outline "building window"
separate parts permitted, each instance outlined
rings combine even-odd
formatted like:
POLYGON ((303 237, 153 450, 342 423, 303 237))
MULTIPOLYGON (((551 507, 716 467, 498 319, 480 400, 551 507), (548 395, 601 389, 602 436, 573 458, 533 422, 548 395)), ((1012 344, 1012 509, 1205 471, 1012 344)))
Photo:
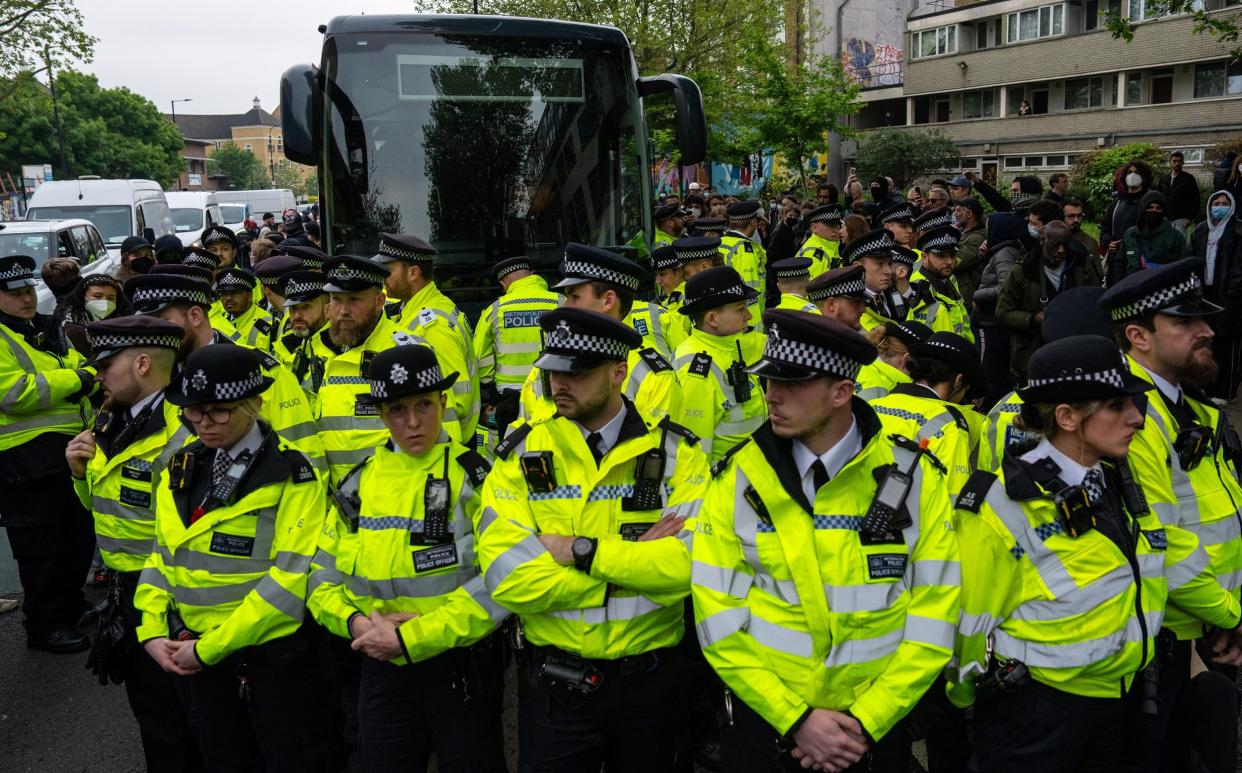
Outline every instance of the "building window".
POLYGON ((1094 108, 1103 106, 1103 99, 1104 79, 1100 77, 1091 77, 1065 81, 1065 93, 1064 110, 1070 110, 1094 108))
POLYGON ((1197 64, 1195 68, 1194 83, 1194 99, 1242 94, 1242 63, 1236 63, 1215 62, 1197 64))
POLYGON ((1025 86, 1017 85, 1019 86, 1007 86, 1007 116, 1018 116, 1022 104, 1026 99, 1026 91, 1025 86))
POLYGON ((1007 42, 1012 43, 1060 35, 1064 34, 1064 4, 1045 6, 1007 14, 1007 42))
POLYGON ((929 30, 911 33, 911 39, 912 57, 920 58, 957 53, 957 29, 956 25, 952 25, 929 30))
POLYGON ((994 92, 990 90, 967 92, 962 95, 962 119, 990 118, 995 116, 994 102, 995 98, 994 92))
POLYGON ((1067 166, 1066 156, 1063 154, 1059 155, 1050 155, 1046 156, 1044 165, 1048 167, 1060 167, 1067 166))
POLYGON ((1013 169, 1019 169, 1023 168, 1023 157, 1006 157, 1004 160, 1004 167, 1006 170, 1013 169))
POLYGON ((1142 72, 1133 72, 1127 74, 1126 83, 1126 105, 1138 105, 1143 103, 1142 76, 1142 72))
POLYGON ((1199 164, 1203 163, 1204 157, 1204 148, 1199 147, 1197 148, 1175 148, 1172 150, 1182 153, 1185 164, 1199 164))
POLYGON ((245 145, 244 146, 244 150, 249 152, 253 152, 253 147, 251 144, 247 144, 245 145))
MULTIPOLYGON (((1131 22, 1136 22, 1159 17, 1171 14, 1167 0, 1130 0, 1129 7, 1129 18, 1131 22)), ((1203 0, 1195 0, 1192 5, 1192 11, 1198 11, 1203 10, 1204 6, 1203 0)))

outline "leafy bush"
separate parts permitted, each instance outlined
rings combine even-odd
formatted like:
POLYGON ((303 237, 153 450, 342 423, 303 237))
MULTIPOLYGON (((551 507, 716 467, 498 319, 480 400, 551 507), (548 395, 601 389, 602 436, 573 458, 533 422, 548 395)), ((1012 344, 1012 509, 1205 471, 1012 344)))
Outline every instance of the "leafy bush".
POLYGON ((1079 156, 1069 171, 1070 179, 1070 196, 1081 199, 1086 206, 1087 219, 1095 220, 1102 216, 1110 204, 1114 190, 1114 175, 1118 168, 1136 159, 1147 163, 1153 170, 1152 186, 1167 169, 1166 153, 1155 145, 1147 143, 1134 143, 1091 151, 1079 156))
POLYGON ((938 130, 928 132, 899 128, 887 128, 868 132, 860 142, 855 161, 859 176, 865 189, 870 178, 888 176, 893 179, 895 190, 903 192, 911 182, 936 171, 951 168, 957 164, 960 154, 952 139, 938 130))

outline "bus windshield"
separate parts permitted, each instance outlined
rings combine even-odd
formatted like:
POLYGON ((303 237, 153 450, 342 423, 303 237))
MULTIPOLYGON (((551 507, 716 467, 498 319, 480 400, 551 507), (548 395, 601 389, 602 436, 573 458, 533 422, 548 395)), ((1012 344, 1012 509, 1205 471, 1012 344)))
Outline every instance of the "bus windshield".
POLYGON ((411 233, 431 241, 438 248, 437 283, 453 290, 459 303, 495 296, 482 265, 509 256, 528 255, 539 268, 550 268, 558 262, 568 241, 621 246, 642 232, 647 201, 646 139, 638 133, 643 118, 628 53, 623 47, 583 41, 498 38, 474 35, 387 32, 340 34, 327 39, 324 56, 326 142, 322 186, 327 245, 333 253, 373 254, 381 232, 411 233))

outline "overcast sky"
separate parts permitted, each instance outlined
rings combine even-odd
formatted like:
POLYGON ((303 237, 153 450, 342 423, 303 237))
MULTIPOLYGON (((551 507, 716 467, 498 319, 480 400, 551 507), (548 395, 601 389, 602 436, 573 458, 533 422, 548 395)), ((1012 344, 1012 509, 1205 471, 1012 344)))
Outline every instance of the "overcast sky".
POLYGON ((279 77, 291 64, 319 61, 322 38, 316 28, 335 16, 357 13, 415 13, 415 0, 246 0, 77 0, 88 32, 98 38, 95 60, 78 68, 96 74, 104 87, 125 87, 152 100, 162 112, 170 112, 170 100, 188 98, 193 102, 176 104, 177 113, 242 113, 249 109, 257 94, 265 110, 274 110, 279 102, 279 77))

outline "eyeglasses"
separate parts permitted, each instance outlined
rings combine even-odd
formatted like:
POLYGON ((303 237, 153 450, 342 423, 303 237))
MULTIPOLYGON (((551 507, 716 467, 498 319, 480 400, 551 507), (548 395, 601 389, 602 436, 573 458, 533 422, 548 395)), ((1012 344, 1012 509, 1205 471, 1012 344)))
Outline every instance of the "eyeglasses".
POLYGON ((181 417, 193 424, 200 424, 205 417, 210 419, 213 424, 224 424, 230 420, 234 412, 239 409, 241 405, 236 405, 229 407, 215 407, 205 410, 195 407, 186 407, 181 409, 181 417))

